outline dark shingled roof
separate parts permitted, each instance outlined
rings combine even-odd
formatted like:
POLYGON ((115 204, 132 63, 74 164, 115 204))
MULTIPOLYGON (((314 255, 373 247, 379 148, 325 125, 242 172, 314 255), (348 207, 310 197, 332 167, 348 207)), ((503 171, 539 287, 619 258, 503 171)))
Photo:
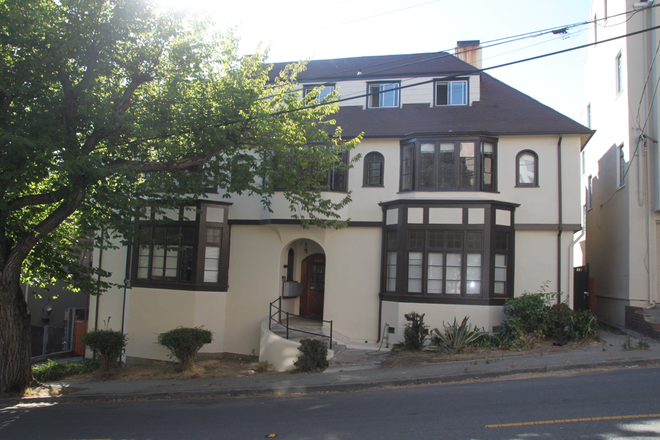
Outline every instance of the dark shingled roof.
MULTIPOLYGON (((407 104, 400 108, 389 108, 363 109, 359 106, 341 107, 338 113, 333 116, 342 128, 345 137, 352 137, 364 131, 365 137, 406 137, 410 135, 448 135, 471 134, 512 135, 535 134, 581 134, 583 146, 594 132, 562 114, 507 85, 485 73, 481 72, 480 99, 469 106, 451 106, 431 107, 427 104, 407 104)), ((392 78, 433 77, 462 74, 477 74, 479 70, 454 56, 444 52, 422 54, 379 56, 310 61, 305 72, 298 75, 299 83, 319 83, 346 80, 371 80, 392 78)), ((271 79, 275 72, 281 71, 287 63, 276 63, 271 73, 271 79)))

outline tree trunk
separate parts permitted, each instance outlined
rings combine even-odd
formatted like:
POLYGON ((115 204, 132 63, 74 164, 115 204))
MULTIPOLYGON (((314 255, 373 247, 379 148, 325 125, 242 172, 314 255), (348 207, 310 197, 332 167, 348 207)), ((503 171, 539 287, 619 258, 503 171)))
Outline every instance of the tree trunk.
POLYGON ((18 282, 8 287, 0 284, 0 297, 3 301, 0 305, 0 393, 23 393, 30 385, 32 380, 31 363, 31 318, 20 286, 18 282))

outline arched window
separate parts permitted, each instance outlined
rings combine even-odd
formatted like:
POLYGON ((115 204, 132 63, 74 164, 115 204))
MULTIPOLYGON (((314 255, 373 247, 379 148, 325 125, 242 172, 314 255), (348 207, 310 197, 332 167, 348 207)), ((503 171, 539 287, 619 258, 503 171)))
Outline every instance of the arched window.
POLYGON ((524 150, 519 152, 516 158, 516 186, 521 187, 539 187, 538 164, 538 157, 536 153, 530 150, 524 150))
POLYGON ((383 186, 383 180, 384 160, 383 155, 377 152, 372 152, 367 154, 364 160, 364 175, 363 186, 383 186))

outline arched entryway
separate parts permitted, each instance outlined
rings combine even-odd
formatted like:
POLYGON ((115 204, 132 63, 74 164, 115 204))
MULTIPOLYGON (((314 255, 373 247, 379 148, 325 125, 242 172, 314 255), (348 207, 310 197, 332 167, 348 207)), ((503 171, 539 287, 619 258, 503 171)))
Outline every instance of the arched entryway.
POLYGON ((317 318, 323 318, 324 293, 325 285, 325 255, 321 253, 316 253, 305 258, 302 262, 301 272, 302 278, 302 295, 300 299, 300 315, 317 318))

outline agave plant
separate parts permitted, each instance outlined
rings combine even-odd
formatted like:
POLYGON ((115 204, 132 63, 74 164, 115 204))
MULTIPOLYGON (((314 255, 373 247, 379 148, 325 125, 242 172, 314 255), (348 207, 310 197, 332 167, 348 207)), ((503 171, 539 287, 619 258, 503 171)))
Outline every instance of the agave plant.
POLYGON ((455 317, 453 324, 448 325, 443 322, 444 332, 436 328, 431 331, 431 344, 423 349, 429 351, 439 351, 451 353, 458 353, 474 342, 480 337, 488 333, 472 327, 468 322, 469 318, 466 316, 459 325, 455 317))

